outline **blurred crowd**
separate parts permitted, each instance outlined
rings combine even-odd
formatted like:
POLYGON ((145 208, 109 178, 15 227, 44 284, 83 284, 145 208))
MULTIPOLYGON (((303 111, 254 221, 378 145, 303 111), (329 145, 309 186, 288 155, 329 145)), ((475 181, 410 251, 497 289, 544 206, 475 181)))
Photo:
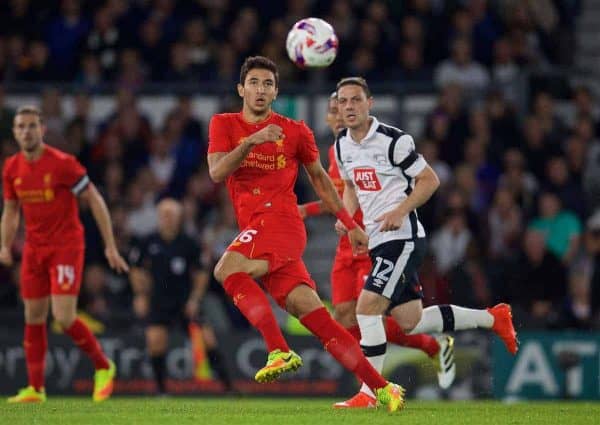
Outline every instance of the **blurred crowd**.
MULTIPOLYGON (((558 109, 554 91, 540 86, 532 92, 528 104, 517 113, 512 82, 524 68, 569 65, 574 51, 573 32, 579 1, 524 0, 468 1, 417 0, 397 2, 336 0, 329 2, 293 1, 284 2, 207 0, 185 1, 158 0, 56 1, 11 0, 0 5, 0 77, 7 82, 77 81, 83 90, 73 96, 73 114, 66 114, 61 105, 63 93, 49 85, 39 96, 48 129, 47 142, 77 156, 105 197, 112 214, 120 249, 127 254, 132 241, 156 230, 156 200, 168 195, 180 199, 184 207, 184 230, 202 243, 206 268, 210 269, 238 231, 224 186, 212 183, 206 170, 207 124, 195 116, 189 97, 181 96, 156 127, 139 107, 136 91, 148 82, 237 82, 240 61, 248 54, 264 53, 279 63, 283 82, 307 78, 285 58, 284 41, 289 26, 303 16, 320 15, 333 24, 344 48, 327 76, 362 75, 370 81, 436 82, 437 103, 427 116, 423 134, 415 135, 417 147, 438 174, 443 186, 419 212, 429 234, 430 255, 421 275, 427 302, 484 307, 499 301, 512 302, 519 327, 600 329, 600 109, 593 93, 584 86, 573 86, 558 109), (90 95, 103 83, 114 84, 116 103, 115 109, 98 121, 90 115, 90 95)), ((80 307, 103 322, 133 314, 132 296, 128 278, 109 272, 103 259, 101 239, 84 204, 82 211, 88 254, 80 307)), ((0 269, 0 310, 18 307, 18 270, 0 269)), ((12 111, 4 103, 4 90, 0 87, 0 161, 17 150, 11 137, 12 111)), ((234 326, 245 324, 214 281, 212 288, 234 326)), ((311 192, 299 182, 302 201, 311 192)), ((223 104, 221 110, 233 110, 237 106, 223 104)), ((23 236, 14 248, 18 257, 23 236)))
POLYGON ((285 42, 288 31, 296 20, 310 16, 321 16, 333 25, 343 47, 333 65, 325 71, 332 80, 348 75, 361 75, 368 79, 383 79, 407 82, 427 82, 434 78, 440 85, 457 79, 470 87, 483 88, 492 82, 500 83, 512 79, 522 66, 542 68, 547 65, 569 65, 573 61, 574 24, 581 0, 415 0, 397 1, 333 0, 329 1, 293 0, 275 2, 266 0, 7 0, 0 3, 0 82, 41 82, 60 81, 75 82, 92 91, 107 82, 135 90, 150 82, 204 83, 209 82, 231 83, 236 81, 240 64, 247 55, 259 53, 270 57, 280 65, 283 81, 303 80, 307 76, 286 60, 285 42))

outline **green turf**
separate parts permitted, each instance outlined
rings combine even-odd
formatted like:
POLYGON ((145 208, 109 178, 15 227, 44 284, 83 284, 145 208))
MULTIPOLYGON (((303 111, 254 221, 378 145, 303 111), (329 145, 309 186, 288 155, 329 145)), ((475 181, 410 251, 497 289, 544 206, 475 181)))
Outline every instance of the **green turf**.
POLYGON ((210 425, 217 424, 236 425, 257 424, 261 425, 274 424, 278 425, 365 424, 437 425, 446 424, 486 425, 533 424, 552 425, 593 424, 600 416, 600 403, 566 402, 524 402, 509 404, 494 402, 425 402, 409 400, 405 410, 392 414, 382 410, 336 411, 331 408, 332 399, 209 398, 114 398, 102 404, 93 404, 90 400, 81 398, 59 398, 53 397, 45 405, 0 405, 0 423, 9 425, 28 424, 58 424, 62 425, 89 424, 149 424, 182 425, 187 424, 210 425))

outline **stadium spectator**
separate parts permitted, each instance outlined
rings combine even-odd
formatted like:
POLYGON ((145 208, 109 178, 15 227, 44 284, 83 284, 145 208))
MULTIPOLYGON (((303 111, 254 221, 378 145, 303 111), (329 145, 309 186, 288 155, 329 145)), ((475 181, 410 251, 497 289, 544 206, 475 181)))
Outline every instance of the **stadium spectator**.
POLYGON ((480 64, 472 59, 471 54, 471 45, 468 38, 460 37, 452 42, 451 58, 441 63, 435 70, 435 82, 439 87, 443 87, 451 83, 459 84, 470 98, 481 95, 483 90, 487 88, 489 84, 489 76, 487 70, 480 64))
POLYGON ((512 301, 517 308, 515 313, 517 322, 525 324, 530 328, 542 328, 555 326, 558 322, 561 309, 567 286, 566 270, 560 259, 547 249, 544 235, 536 230, 528 230, 524 237, 522 254, 520 258, 515 264, 511 271, 511 278, 508 284, 512 292, 512 301), (519 310, 523 312, 523 317, 519 318, 519 310))
POLYGON ((580 244, 582 226, 580 221, 574 213, 564 209, 561 201, 555 192, 545 191, 540 194, 538 204, 538 215, 529 223, 528 228, 535 230, 543 234, 548 250, 567 265, 569 265, 578 251, 580 244))

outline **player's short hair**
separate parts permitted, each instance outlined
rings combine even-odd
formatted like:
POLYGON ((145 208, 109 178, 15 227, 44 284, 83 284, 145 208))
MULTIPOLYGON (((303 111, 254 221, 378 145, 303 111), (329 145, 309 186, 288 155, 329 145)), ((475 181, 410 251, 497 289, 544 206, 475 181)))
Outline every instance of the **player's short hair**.
POLYGON ((29 114, 38 116, 40 122, 43 122, 43 116, 40 109, 37 107, 33 105, 26 105, 18 108, 15 114, 15 117, 19 115, 29 114))
POLYGON ((347 85, 356 85, 361 87, 365 93, 368 98, 372 97, 371 92, 365 79, 361 77, 347 77, 341 79, 336 86, 336 97, 340 88, 347 85))
POLYGON ((270 59, 266 57, 262 56, 251 56, 246 58, 240 69, 240 84, 244 85, 246 77, 249 71, 253 69, 265 69, 272 72, 274 74, 275 82, 275 87, 278 87, 279 81, 279 75, 277 65, 270 59))
POLYGON ((337 91, 333 91, 330 95, 329 99, 332 100, 337 100, 337 91))

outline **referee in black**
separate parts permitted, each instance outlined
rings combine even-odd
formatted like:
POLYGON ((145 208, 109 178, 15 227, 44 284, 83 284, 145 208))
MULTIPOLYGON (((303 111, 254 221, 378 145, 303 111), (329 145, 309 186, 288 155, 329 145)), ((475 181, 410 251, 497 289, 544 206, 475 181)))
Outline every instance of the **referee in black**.
POLYGON ((131 268, 130 279, 134 293, 134 310, 138 316, 146 320, 146 344, 159 394, 166 394, 166 354, 168 346, 168 333, 171 326, 178 324, 184 326, 186 331, 190 320, 202 325, 202 334, 206 351, 211 367, 216 373, 227 391, 232 390, 232 384, 222 355, 218 349, 217 342, 213 329, 202 318, 200 312, 200 303, 205 293, 208 283, 208 275, 202 266, 200 246, 182 232, 182 206, 178 201, 166 197, 157 205, 158 221, 158 231, 135 244, 130 253, 131 268))

